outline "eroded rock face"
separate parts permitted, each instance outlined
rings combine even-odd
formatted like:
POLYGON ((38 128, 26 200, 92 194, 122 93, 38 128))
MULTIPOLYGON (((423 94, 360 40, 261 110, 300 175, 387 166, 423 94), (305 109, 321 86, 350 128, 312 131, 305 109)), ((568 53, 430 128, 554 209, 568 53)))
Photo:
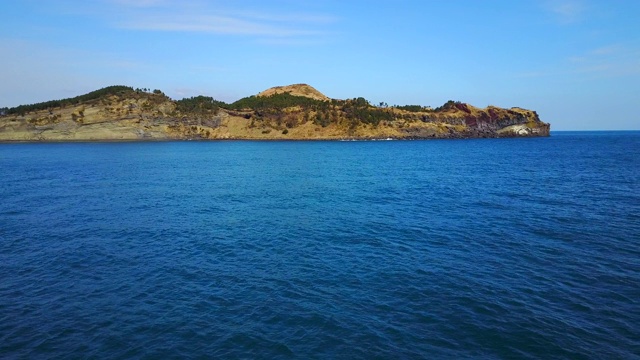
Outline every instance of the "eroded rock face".
POLYGON ((529 127, 525 124, 519 124, 508 126, 497 131, 500 137, 513 137, 522 136, 526 137, 537 136, 550 136, 550 125, 543 123, 535 127, 529 127))

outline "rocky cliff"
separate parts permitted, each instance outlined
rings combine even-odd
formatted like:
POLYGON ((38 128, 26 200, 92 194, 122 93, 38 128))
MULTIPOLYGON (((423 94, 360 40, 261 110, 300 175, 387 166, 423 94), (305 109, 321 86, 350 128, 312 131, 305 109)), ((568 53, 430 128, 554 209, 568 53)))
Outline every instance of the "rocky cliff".
POLYGON ((550 125, 541 121, 535 111, 518 108, 505 109, 492 106, 482 109, 464 103, 450 101, 436 109, 417 106, 392 107, 372 105, 363 98, 343 100, 330 99, 308 85, 299 84, 273 88, 229 105, 204 96, 174 101, 159 91, 150 92, 124 87, 110 87, 76 98, 6 109, 0 119, 0 141, 88 141, 111 140, 258 139, 371 139, 386 138, 403 139, 549 136, 550 125))

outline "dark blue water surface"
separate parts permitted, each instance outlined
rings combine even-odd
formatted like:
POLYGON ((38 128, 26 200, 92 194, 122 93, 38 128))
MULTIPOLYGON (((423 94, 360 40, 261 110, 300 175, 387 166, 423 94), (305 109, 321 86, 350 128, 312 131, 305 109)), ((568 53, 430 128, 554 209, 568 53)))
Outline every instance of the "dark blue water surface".
POLYGON ((209 142, 0 144, 0 358, 547 358, 640 359, 640 132, 598 133, 554 133, 551 138, 463 140, 354 142, 209 142))

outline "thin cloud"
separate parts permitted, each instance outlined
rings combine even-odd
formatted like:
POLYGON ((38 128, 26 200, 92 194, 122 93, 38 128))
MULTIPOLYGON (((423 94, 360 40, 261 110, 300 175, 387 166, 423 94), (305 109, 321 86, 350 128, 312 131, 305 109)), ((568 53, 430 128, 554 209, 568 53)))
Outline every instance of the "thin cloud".
POLYGON ((251 12, 238 12, 237 15, 248 18, 272 22, 304 23, 311 24, 309 23, 320 24, 330 24, 338 21, 337 17, 328 15, 320 14, 298 13, 282 14, 251 12))
POLYGON ((615 44, 598 48, 591 51, 591 54, 596 55, 608 55, 613 54, 622 50, 623 49, 621 45, 615 44))
POLYGON ((118 25, 123 28, 140 30, 159 31, 196 32, 231 35, 250 35, 282 37, 321 35, 323 32, 315 30, 309 30, 279 25, 275 25, 237 18, 225 16, 201 16, 197 15, 193 16, 184 15, 182 16, 153 16, 131 20, 118 25))
POLYGON ((590 75, 600 77, 614 77, 635 76, 640 75, 640 48, 631 44, 613 44, 584 51, 584 53, 568 57, 564 63, 558 64, 553 68, 542 71, 530 71, 514 75, 519 78, 542 78, 574 75, 578 74, 583 75, 590 75))
POLYGON ((165 0, 111 0, 111 2, 117 5, 126 6, 124 7, 143 8, 156 7, 166 5, 169 3, 165 0))
POLYGON ((588 51, 581 55, 571 56, 567 58, 568 62, 575 64, 582 64, 604 59, 607 57, 613 56, 624 52, 624 48, 618 44, 609 45, 601 47, 588 51))
POLYGON ((213 8, 204 2, 178 2, 166 0, 145 0, 140 3, 133 0, 110 0, 111 4, 119 7, 119 19, 113 24, 119 28, 144 31, 183 32, 202 33, 221 35, 251 36, 261 39, 267 38, 271 39, 286 38, 299 40, 319 37, 332 33, 326 28, 330 24, 336 22, 337 18, 330 15, 309 13, 276 13, 254 10, 219 8, 213 8))
POLYGON ((604 63, 587 66, 576 69, 573 73, 592 74, 607 78, 636 76, 640 75, 640 61, 629 61, 631 62, 617 63, 604 63))
POLYGON ((587 6, 583 1, 577 0, 547 0, 544 4, 546 9, 554 15, 558 21, 565 24, 576 23, 583 19, 586 14, 587 6))
POLYGON ((306 46, 321 45, 327 43, 327 40, 323 39, 303 38, 277 38, 270 37, 266 38, 257 39, 256 43, 264 45, 285 46, 306 46))
POLYGON ((576 66, 571 68, 574 73, 582 73, 599 74, 610 77, 636 75, 640 73, 640 62, 638 59, 638 49, 632 46, 625 46, 621 44, 612 44, 593 49, 578 56, 573 56, 568 59, 569 62, 576 66))

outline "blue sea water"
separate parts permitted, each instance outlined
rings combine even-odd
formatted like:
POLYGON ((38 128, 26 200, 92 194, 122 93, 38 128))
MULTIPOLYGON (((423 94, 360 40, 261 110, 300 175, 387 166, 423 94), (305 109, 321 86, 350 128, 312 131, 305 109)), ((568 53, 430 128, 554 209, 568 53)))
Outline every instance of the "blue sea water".
POLYGON ((548 138, 355 142, 206 142, 1 144, 0 152, 0 358, 423 358, 640 359, 640 132, 554 133, 548 138))

